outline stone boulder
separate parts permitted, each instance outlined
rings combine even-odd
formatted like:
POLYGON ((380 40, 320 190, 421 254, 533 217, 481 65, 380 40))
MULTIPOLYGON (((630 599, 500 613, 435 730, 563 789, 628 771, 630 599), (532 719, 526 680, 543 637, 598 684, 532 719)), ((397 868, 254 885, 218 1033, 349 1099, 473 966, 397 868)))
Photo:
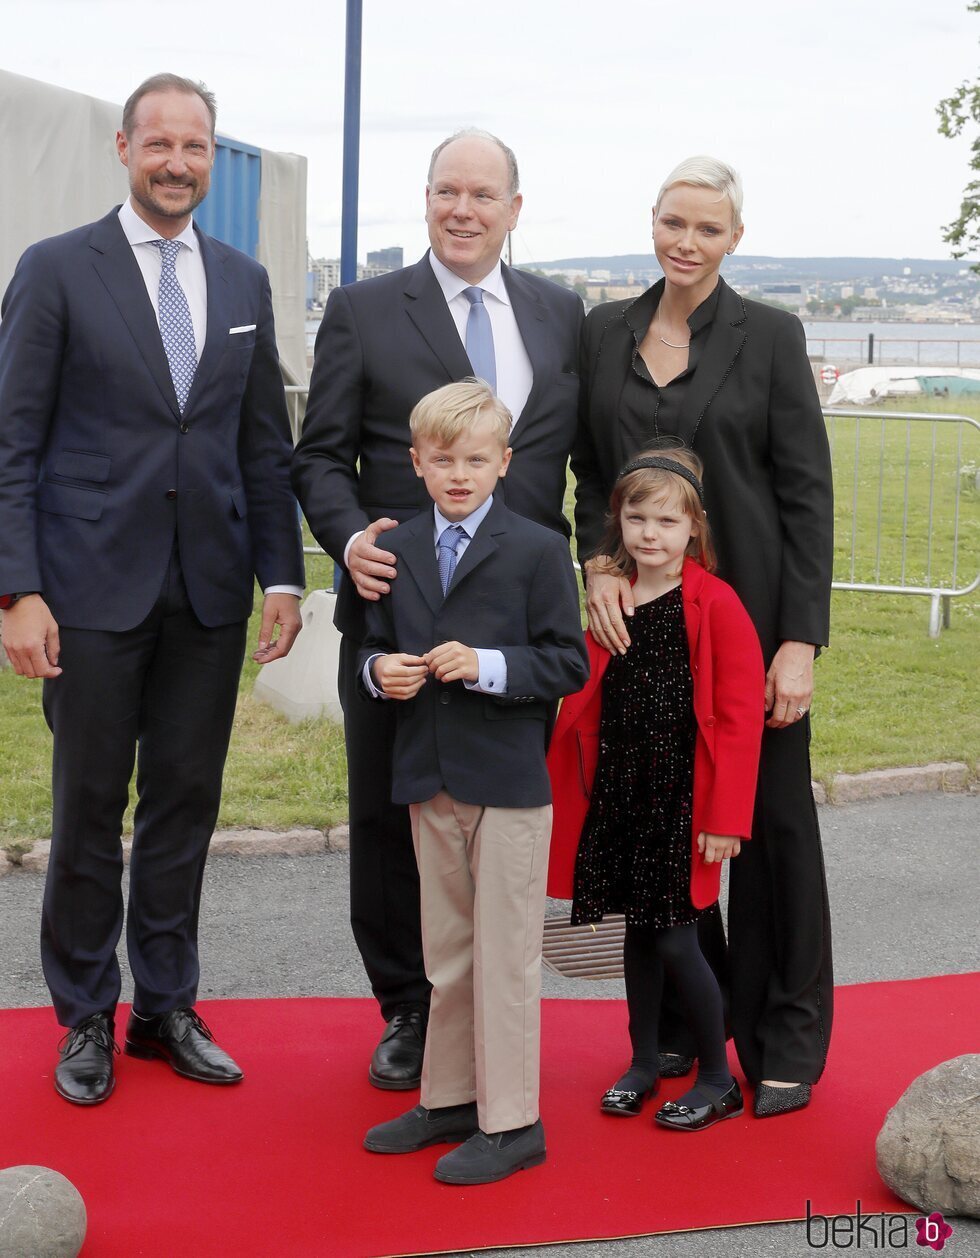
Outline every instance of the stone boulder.
POLYGON ((86 1208, 80 1194, 70 1181, 58 1172, 40 1166, 15 1166, 0 1171, 0 1253, 5 1258, 76 1258, 84 1241, 87 1224, 86 1208))
POLYGON ((883 1180, 898 1196, 925 1212, 937 1210, 946 1215, 980 1216, 980 1053, 948 1060, 918 1077, 889 1111, 876 1142, 877 1168, 883 1180))

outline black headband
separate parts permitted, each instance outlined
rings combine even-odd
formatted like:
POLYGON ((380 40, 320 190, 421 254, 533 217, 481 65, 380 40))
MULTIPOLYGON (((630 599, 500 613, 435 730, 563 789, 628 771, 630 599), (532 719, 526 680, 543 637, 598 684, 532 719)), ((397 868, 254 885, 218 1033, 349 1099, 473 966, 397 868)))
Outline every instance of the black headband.
POLYGON ((647 468, 654 468, 668 471, 682 477, 695 489, 702 507, 704 503, 704 496, 702 484, 694 473, 684 465, 669 458, 657 456, 639 458, 627 464, 621 471, 617 479, 621 479, 627 475, 639 470, 647 468))

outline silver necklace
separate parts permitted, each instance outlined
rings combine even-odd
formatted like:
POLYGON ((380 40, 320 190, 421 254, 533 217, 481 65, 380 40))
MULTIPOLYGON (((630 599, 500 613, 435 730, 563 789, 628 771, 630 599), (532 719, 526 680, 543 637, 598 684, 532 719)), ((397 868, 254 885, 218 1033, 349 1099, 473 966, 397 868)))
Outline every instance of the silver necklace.
POLYGON ((675 344, 665 339, 659 331, 660 321, 658 317, 658 338, 664 345, 675 349, 688 348, 690 344, 690 339, 688 342, 681 344, 675 344))

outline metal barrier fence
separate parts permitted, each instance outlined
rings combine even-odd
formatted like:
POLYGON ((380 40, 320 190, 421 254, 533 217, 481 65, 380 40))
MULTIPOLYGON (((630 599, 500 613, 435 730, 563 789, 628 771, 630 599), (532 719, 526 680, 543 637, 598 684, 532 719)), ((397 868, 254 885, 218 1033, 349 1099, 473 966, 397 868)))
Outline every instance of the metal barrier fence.
MULTIPOLYGON (((937 638, 943 625, 949 627, 952 600, 972 593, 980 587, 980 446, 980 423, 967 415, 835 409, 824 411, 831 448, 835 487, 835 559, 833 589, 930 597, 929 635, 937 638), (965 552, 960 532, 965 521, 970 537, 965 552), (972 459, 966 443, 973 440, 972 459), (965 565, 968 577, 960 578, 965 565)), ((298 439, 305 410, 305 387, 287 386, 294 439, 298 439)), ((307 555, 325 555, 320 546, 305 546, 307 555)))
POLYGON ((967 415, 834 409, 825 411, 834 469, 836 503, 834 589, 926 596, 930 598, 929 635, 938 638, 942 625, 949 626, 952 599, 973 593, 980 585, 980 446, 975 445, 980 423, 967 415), (969 539, 965 553, 961 533, 965 522, 969 539), (965 446, 973 438, 972 459, 965 446))
POLYGON ((914 338, 882 337, 872 332, 860 337, 807 336, 807 351, 812 361, 834 360, 840 363, 874 365, 910 365, 926 368, 939 375, 944 367, 980 367, 980 340, 971 338, 914 338))

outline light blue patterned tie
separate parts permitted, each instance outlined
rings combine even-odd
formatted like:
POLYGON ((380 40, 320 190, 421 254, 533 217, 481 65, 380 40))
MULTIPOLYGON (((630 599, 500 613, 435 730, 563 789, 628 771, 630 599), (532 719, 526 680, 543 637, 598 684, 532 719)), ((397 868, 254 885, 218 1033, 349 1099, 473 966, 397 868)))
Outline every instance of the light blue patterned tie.
POLYGON ((179 241, 159 239, 151 242, 160 249, 162 263, 158 296, 158 313, 160 330, 180 410, 184 410, 197 367, 197 356, 194 330, 187 299, 177 277, 175 266, 177 256, 182 246, 179 241))
POLYGON ((484 380, 495 390, 497 382, 494 345, 491 321, 483 299, 483 290, 477 286, 464 289, 463 294, 470 303, 466 329, 466 350, 475 375, 484 380))
POLYGON ((442 532, 438 540, 438 566, 443 595, 446 595, 457 564, 457 546, 465 531, 461 525, 451 525, 442 532))

